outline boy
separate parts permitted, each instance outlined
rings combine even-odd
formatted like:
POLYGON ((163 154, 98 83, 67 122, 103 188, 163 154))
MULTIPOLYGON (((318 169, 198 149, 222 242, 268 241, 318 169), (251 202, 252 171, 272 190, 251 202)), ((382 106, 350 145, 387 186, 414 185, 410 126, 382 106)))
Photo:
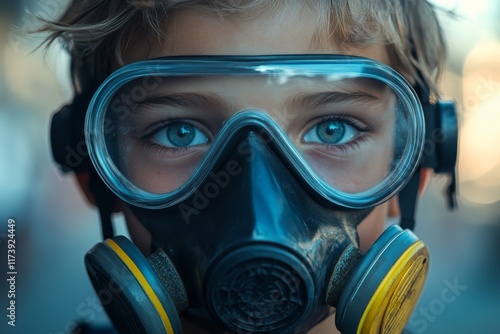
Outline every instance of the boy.
POLYGON ((396 0, 374 1, 213 1, 189 0, 141 1, 73 1, 58 21, 48 22, 43 30, 50 32, 49 43, 61 37, 71 53, 75 99, 53 118, 52 130, 53 154, 59 163, 76 172, 77 180, 88 200, 100 209, 104 237, 112 237, 110 213, 123 211, 136 250, 128 240, 116 238, 97 245, 86 257, 87 268, 98 294, 117 330, 126 333, 188 332, 299 333, 333 332, 335 325, 327 318, 336 310, 336 325, 343 333, 400 333, 415 304, 427 269, 427 249, 411 232, 391 228, 381 236, 387 217, 402 215, 402 224, 411 227, 416 195, 424 189, 437 159, 431 155, 419 163, 425 139, 423 117, 419 101, 426 106, 445 55, 442 34, 431 5, 426 1, 396 0), (86 141, 92 165, 83 148, 86 141), (76 161, 67 152, 79 152, 76 161), (85 138, 81 136, 85 114, 85 138), (399 199, 395 195, 406 185, 399 199))

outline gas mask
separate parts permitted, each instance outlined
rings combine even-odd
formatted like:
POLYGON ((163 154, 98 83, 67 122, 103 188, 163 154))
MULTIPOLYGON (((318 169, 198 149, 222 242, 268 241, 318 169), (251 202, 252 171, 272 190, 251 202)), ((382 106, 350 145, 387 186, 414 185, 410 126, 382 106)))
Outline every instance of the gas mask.
POLYGON ((357 225, 378 205, 390 199, 408 183, 420 163, 425 141, 425 119, 418 97, 403 77, 386 65, 364 58, 336 55, 283 56, 169 57, 130 64, 113 73, 99 88, 90 102, 85 122, 85 137, 91 161, 102 180, 113 193, 128 204, 135 216, 152 235, 151 255, 147 258, 124 236, 107 239, 90 250, 85 260, 91 280, 112 322, 121 333, 181 333, 179 313, 213 332, 248 333, 305 333, 336 309, 336 324, 341 333, 400 333, 415 306, 424 283, 428 265, 428 254, 425 245, 410 231, 391 225, 364 255, 358 248, 357 225))

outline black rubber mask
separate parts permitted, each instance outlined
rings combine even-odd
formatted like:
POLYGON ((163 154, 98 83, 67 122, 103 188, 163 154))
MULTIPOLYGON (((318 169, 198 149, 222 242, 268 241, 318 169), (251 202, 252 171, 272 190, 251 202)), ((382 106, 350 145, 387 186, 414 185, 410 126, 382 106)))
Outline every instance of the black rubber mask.
MULTIPOLYGON (((404 282, 398 289, 400 303, 415 303, 419 294, 408 287, 408 282, 421 288, 426 269, 426 249, 409 231, 403 232, 394 226, 374 245, 371 255, 364 256, 357 249, 358 239, 356 227, 371 210, 347 210, 326 201, 314 191, 284 158, 268 133, 254 126, 241 128, 226 147, 211 171, 193 194, 175 206, 155 210, 132 207, 133 212, 153 236, 152 247, 153 254, 148 262, 128 240, 119 237, 96 246, 86 257, 86 264, 97 291, 113 287, 113 303, 104 304, 117 328, 124 333, 180 333, 178 311, 212 331, 220 330, 235 333, 304 333, 331 313, 331 306, 338 307, 337 324, 346 333, 355 332, 379 284, 389 272, 379 273, 380 265, 391 268, 411 245, 420 244, 405 265, 413 264, 412 275, 408 275, 409 266, 391 280, 404 282), (129 262, 134 262, 144 279, 131 268, 129 262)), ((391 309, 393 321, 404 326, 405 322, 397 319, 410 316, 403 309, 403 315, 395 315, 402 310, 391 309)))

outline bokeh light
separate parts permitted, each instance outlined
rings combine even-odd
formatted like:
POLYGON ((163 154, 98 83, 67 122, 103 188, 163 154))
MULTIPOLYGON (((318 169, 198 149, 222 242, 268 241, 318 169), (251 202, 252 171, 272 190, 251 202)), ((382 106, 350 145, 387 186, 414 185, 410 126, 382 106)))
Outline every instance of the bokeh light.
POLYGON ((477 203, 489 204, 500 200, 500 132, 499 128, 500 120, 500 43, 493 41, 480 43, 470 52, 464 64, 463 71, 463 102, 461 138, 460 160, 461 193, 467 200, 477 203))

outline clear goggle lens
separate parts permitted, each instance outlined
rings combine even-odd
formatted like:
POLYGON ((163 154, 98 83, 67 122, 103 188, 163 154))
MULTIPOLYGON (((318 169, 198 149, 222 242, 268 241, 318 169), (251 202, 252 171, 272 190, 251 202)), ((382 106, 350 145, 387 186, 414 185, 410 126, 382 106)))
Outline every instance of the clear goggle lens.
POLYGON ((244 61, 228 59, 221 60, 199 59, 154 60, 129 65, 116 72, 99 89, 89 108, 86 127, 89 150, 93 161, 104 180, 120 197, 139 206, 165 207, 178 202, 191 191, 188 186, 197 175, 218 158, 218 153, 235 132, 253 120, 283 151, 309 183, 331 201, 350 207, 365 207, 386 199, 398 190, 413 171, 421 153, 424 131, 421 107, 411 87, 395 72, 388 67, 367 59, 338 57, 296 61, 282 57, 278 60, 244 61))

